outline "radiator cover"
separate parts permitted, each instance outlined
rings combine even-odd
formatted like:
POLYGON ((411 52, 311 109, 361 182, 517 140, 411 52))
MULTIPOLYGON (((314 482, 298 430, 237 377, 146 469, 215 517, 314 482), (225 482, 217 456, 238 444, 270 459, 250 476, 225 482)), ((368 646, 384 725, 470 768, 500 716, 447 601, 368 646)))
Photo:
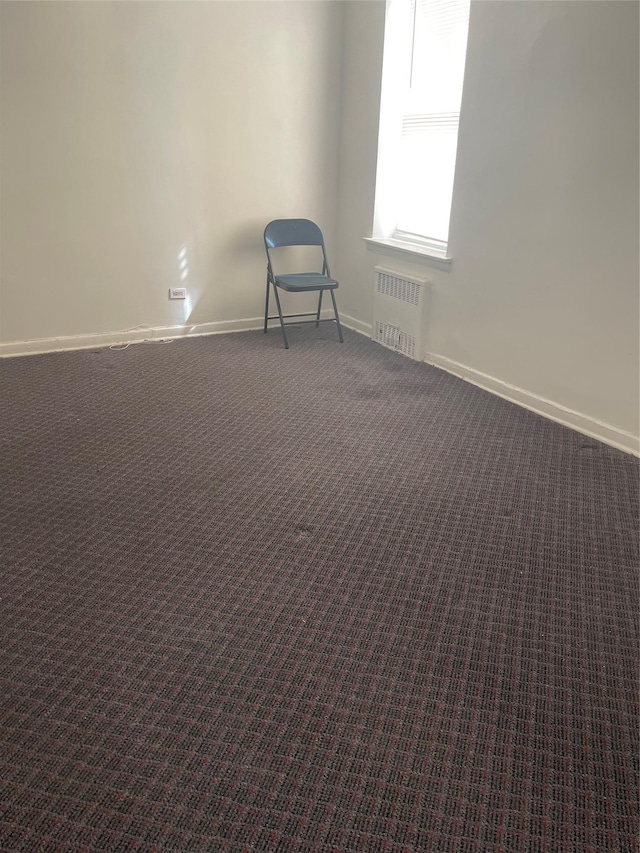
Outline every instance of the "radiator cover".
POLYGON ((423 339, 425 295, 427 280, 376 266, 372 334, 373 340, 395 351, 416 360, 422 361, 424 357, 423 339))

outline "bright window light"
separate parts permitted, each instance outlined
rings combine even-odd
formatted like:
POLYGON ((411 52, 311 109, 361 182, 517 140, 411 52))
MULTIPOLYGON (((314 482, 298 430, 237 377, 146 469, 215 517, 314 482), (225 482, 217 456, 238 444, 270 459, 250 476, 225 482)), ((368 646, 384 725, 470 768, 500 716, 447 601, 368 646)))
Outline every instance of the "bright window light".
POLYGON ((470 0, 388 0, 385 41, 374 235, 445 250, 447 244, 456 156, 458 129, 468 30, 470 0))

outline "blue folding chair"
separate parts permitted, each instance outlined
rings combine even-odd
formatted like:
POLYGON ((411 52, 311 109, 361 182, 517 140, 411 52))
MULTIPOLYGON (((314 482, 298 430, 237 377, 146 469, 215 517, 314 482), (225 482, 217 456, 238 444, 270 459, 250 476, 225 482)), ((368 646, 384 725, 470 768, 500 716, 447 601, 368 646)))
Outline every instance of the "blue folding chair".
POLYGON ((270 222, 265 228, 264 239, 267 256, 267 273, 264 333, 268 333, 268 320, 279 319, 283 337, 285 349, 290 348, 284 326, 305 323, 315 323, 317 328, 320 322, 335 322, 337 326, 339 341, 344 342, 334 291, 340 284, 331 277, 322 233, 319 227, 308 219, 281 219, 270 222), (308 272, 285 274, 274 274, 270 250, 294 246, 316 246, 321 249, 322 261, 322 273, 308 272), (318 291, 319 295, 317 311, 304 313, 283 315, 278 289, 293 292, 303 292, 318 291), (320 320, 323 292, 330 291, 335 317, 324 320, 320 320), (278 311, 277 315, 269 316, 270 286, 273 288, 278 311), (314 317, 314 320, 299 320, 288 323, 284 320, 293 318, 314 317))

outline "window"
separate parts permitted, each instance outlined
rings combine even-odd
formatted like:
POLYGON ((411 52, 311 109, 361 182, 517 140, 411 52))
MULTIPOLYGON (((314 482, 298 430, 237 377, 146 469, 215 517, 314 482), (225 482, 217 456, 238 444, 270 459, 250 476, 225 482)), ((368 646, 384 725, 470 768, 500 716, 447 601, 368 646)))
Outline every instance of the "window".
POLYGON ((445 257, 447 246, 468 29, 470 0, 387 0, 387 15, 385 37, 374 235, 445 257))

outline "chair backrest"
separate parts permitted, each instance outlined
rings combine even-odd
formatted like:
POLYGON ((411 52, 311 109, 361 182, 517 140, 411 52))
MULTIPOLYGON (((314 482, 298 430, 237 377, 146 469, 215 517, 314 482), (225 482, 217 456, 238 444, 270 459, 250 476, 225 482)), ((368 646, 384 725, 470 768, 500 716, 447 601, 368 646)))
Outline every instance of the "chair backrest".
POLYGON ((270 222, 266 227, 264 233, 264 238, 267 249, 290 246, 324 246, 323 236, 319 226, 307 219, 278 219, 270 222))

